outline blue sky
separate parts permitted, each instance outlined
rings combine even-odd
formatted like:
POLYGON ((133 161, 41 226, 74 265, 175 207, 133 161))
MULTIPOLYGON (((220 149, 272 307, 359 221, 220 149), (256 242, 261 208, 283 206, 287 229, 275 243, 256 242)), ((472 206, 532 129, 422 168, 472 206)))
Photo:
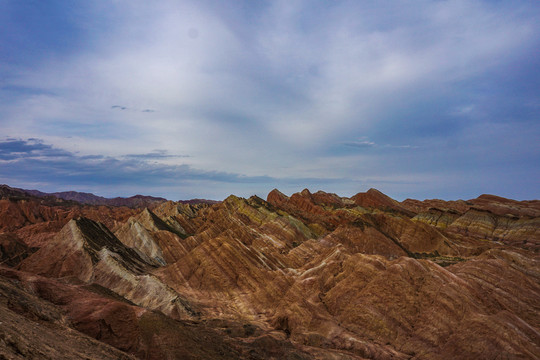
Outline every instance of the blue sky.
POLYGON ((539 1, 400 1, 158 1, 126 0, 106 1, 0 0, 0 183, 46 191, 82 190, 104 196, 157 195, 176 200, 197 197, 221 199, 230 194, 264 196, 275 187, 288 194, 307 188, 349 196, 373 186, 397 199, 416 198, 468 199, 486 192, 516 199, 540 198, 540 7, 539 1))

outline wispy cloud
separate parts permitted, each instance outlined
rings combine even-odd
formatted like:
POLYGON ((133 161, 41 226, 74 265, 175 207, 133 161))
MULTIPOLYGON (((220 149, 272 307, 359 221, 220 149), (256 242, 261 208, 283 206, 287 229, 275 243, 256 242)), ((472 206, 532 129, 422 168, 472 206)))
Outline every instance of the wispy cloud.
POLYGON ((342 143, 346 146, 358 148, 371 148, 376 146, 377 145, 373 142, 365 139, 361 139, 361 140, 346 142, 342 143))
POLYGON ((140 110, 133 108, 129 108, 125 106, 118 105, 115 105, 111 106, 111 109, 116 110, 126 111, 124 110, 133 111, 139 111, 145 113, 152 113, 156 111, 157 110, 151 109, 144 109, 140 110))
POLYGON ((364 137, 360 139, 355 141, 342 142, 344 143, 341 143, 345 146, 360 149, 413 149, 418 148, 418 146, 410 145, 402 145, 382 144, 378 144, 364 137))
POLYGON ((64 150, 55 148, 52 145, 44 144, 42 140, 32 138, 25 140, 11 138, 7 138, 0 142, 0 160, 8 161, 22 159, 57 158, 67 158, 72 157, 72 154, 64 150))
POLYGON ((179 155, 169 154, 167 150, 155 150, 153 151, 148 153, 142 154, 128 154, 124 156, 125 158, 140 159, 144 159, 148 160, 153 159, 161 159, 182 158, 187 158, 191 156, 189 155, 179 155))

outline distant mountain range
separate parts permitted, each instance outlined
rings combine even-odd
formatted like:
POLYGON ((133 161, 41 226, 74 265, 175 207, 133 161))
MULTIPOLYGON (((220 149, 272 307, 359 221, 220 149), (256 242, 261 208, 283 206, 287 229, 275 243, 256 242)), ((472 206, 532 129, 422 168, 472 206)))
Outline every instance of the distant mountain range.
MULTIPOLYGON (((70 202, 75 202, 88 205, 123 206, 134 208, 153 207, 167 201, 165 198, 141 195, 137 195, 125 198, 123 197, 107 198, 84 192, 68 191, 63 192, 47 193, 37 190, 30 190, 17 188, 13 188, 7 185, 0 185, 0 196, 3 197, 29 198, 33 197, 42 199, 46 202, 61 203, 65 201, 70 202)), ((202 199, 194 199, 190 200, 181 200, 180 202, 188 204, 200 203, 215 204, 217 201, 202 199)))

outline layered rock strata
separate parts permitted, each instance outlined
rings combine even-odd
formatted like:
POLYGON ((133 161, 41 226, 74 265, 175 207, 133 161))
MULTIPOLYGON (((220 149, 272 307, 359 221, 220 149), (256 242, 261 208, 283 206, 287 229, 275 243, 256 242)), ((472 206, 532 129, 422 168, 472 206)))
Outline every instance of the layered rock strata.
POLYGON ((274 189, 265 200, 255 196, 248 199, 231 196, 220 203, 192 204, 165 202, 151 209, 121 210, 108 225, 85 218, 68 219, 80 208, 25 210, 25 203, 12 202, 4 207, 0 248, 3 261, 19 270, 3 270, 0 275, 24 285, 26 290, 57 307, 74 322, 67 325, 139 358, 189 358, 189 352, 213 358, 370 359, 449 359, 540 358, 540 264, 538 254, 540 243, 538 201, 520 202, 487 195, 468 201, 408 200, 400 203, 373 189, 350 198, 306 189, 289 197, 274 189), (31 241, 33 225, 39 234, 45 228, 55 235, 31 241), (64 223, 60 230, 51 225, 64 223))

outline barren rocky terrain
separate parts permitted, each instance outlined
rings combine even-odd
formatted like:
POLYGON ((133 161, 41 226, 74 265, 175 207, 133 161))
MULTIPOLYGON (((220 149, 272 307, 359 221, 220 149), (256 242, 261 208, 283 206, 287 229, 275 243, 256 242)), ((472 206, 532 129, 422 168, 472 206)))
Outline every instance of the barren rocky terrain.
POLYGON ((329 193, 304 190, 289 197, 274 189, 265 199, 230 196, 222 202, 197 201, 175 202, 153 198, 150 208, 138 205, 122 206, 91 205, 41 196, 3 186, 0 209, 0 359, 539 359, 540 351, 540 200, 517 201, 486 194, 467 201, 407 200, 399 202, 374 189, 348 198, 329 193))

